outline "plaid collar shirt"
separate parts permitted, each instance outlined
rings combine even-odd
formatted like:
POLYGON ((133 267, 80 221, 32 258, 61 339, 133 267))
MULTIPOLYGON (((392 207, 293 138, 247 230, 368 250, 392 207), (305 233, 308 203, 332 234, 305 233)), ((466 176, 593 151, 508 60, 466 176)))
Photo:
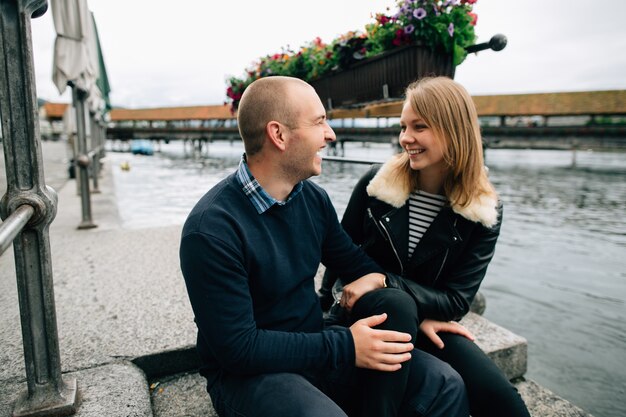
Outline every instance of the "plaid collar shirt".
POLYGON ((249 199, 259 214, 263 213, 276 204, 281 205, 285 205, 299 194, 303 187, 302 181, 297 184, 289 195, 286 201, 281 201, 277 200, 268 194, 250 172, 246 159, 246 155, 244 154, 241 159, 236 173, 236 177, 241 186, 243 191, 249 199))

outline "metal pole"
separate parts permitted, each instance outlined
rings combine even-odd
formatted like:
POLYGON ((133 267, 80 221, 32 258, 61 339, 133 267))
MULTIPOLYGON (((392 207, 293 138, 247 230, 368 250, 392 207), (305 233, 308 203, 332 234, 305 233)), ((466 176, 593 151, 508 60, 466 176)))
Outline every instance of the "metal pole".
POLYGON ((89 177, 88 168, 90 164, 90 159, 87 154, 86 135, 86 105, 85 100, 88 93, 81 89, 70 83, 72 89, 73 103, 76 113, 77 139, 77 145, 78 154, 76 160, 77 168, 78 166, 77 178, 80 183, 81 204, 82 212, 82 220, 77 229, 88 229, 98 227, 92 221, 90 192, 89 185, 89 177))
POLYGON ((13 241, 27 384, 27 390, 20 395, 15 405, 13 416, 71 415, 77 410, 77 386, 75 378, 62 378, 53 287, 49 226, 56 214, 57 198, 55 191, 45 185, 42 158, 33 63, 30 18, 42 15, 47 10, 47 2, 43 0, 1 0, 0 5, 0 99, 0 112, 2 119, 4 153, 6 164, 7 192, 0 201, 0 214, 4 220, 24 205, 30 205, 34 212, 22 230, 13 241))
POLYGON ((92 157, 92 168, 91 170, 93 187, 91 193, 100 193, 98 182, 98 177, 100 168, 99 165, 100 156, 98 148, 99 146, 98 123, 96 119, 96 114, 90 112, 90 117, 91 137, 90 146, 92 157))
POLYGON ((106 128, 105 115, 103 114, 98 122, 98 134, 100 147, 99 150, 99 165, 100 173, 102 170, 102 161, 106 156, 106 144, 107 140, 106 135, 106 128))

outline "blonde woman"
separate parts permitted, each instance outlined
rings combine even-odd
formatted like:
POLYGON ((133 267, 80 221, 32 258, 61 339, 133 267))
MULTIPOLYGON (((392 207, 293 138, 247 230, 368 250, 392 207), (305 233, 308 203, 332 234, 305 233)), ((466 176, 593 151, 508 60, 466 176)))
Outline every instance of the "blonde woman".
MULTIPOLYGON (((466 314, 493 257, 502 219, 502 206, 484 168, 482 143, 476 110, 471 97, 461 85, 446 77, 422 78, 408 86, 401 116, 399 143, 404 151, 381 166, 374 166, 357 183, 343 217, 342 224, 355 243, 359 244, 388 273, 385 281, 362 278, 349 283, 345 279, 340 305, 350 312, 364 294, 374 291, 387 291, 385 287, 405 290, 416 302, 420 324, 417 339, 418 347, 449 363, 465 380, 472 417, 499 416, 529 416, 526 406, 514 387, 492 361, 480 350, 456 321, 466 314)), ((320 292, 323 306, 329 297, 336 276, 330 268, 325 275, 320 292)))

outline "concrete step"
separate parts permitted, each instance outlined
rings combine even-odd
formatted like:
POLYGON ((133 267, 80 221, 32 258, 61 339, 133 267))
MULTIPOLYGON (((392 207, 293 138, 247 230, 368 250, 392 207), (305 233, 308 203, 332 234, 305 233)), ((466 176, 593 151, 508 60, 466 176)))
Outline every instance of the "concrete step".
MULTIPOLYGON (((205 388, 206 380, 196 373, 174 375, 152 383, 151 395, 154 417, 187 417, 194 416, 217 417, 205 388)), ((546 389, 531 380, 521 379, 514 383, 528 407, 532 417, 592 417, 592 416, 546 389)))
POLYGON ((513 383, 524 400, 530 412, 532 417, 594 417, 588 413, 533 381, 521 379, 513 383))
MULTIPOLYGON (((534 382, 523 378, 527 368, 527 343, 525 339, 475 313, 470 313, 460 322, 474 334, 477 343, 514 383, 528 406, 533 417, 591 417, 589 414, 534 382)), ((154 417, 203 416, 213 417, 217 416, 211 404, 210 398, 206 392, 204 378, 193 372, 159 378, 153 380, 150 388, 154 417)))
MULTIPOLYGON (((64 380, 68 381, 74 378, 77 382, 78 394, 78 409, 74 417, 101 417, 105 416, 118 417, 126 416, 139 417, 153 417, 148 384, 144 372, 132 363, 127 361, 118 362, 64 374, 64 380)), ((27 387, 25 381, 0 381, 0 417, 8 417, 13 416, 14 405, 19 395, 25 391, 27 387)), ((190 415, 188 414, 179 414, 183 411, 182 407, 176 415, 190 415)), ((196 397, 201 398, 200 392, 196 397)))
POLYGON ((510 380, 524 376, 527 369, 527 343, 526 339, 492 322, 477 314, 470 312, 459 322, 474 334, 476 343, 496 364, 510 380))

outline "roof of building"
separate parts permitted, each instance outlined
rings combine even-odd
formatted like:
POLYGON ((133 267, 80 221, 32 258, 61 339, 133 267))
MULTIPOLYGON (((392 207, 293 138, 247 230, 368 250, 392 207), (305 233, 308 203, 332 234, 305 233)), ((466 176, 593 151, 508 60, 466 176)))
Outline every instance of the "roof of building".
MULTIPOLYGON (((526 116, 537 115, 546 116, 569 115, 591 115, 595 114, 610 115, 626 115, 626 90, 609 90, 607 91, 573 92, 499 95, 478 95, 473 97, 479 116, 526 116)), ((331 118, 386 117, 400 116, 403 101, 399 100, 376 104, 371 104, 360 108, 350 109, 335 109, 328 113, 331 118)))
POLYGON ((562 93, 549 93, 483 96, 473 96, 479 115, 541 115, 546 116, 555 115, 626 114, 626 90, 574 92, 562 93))
POLYGON ((195 120, 230 119, 236 117, 231 113, 229 105, 209 105, 205 106, 174 107, 164 108, 128 109, 115 108, 110 111, 111 121, 128 121, 132 120, 151 121, 172 121, 195 120))
POLYGON ((68 103, 61 103, 45 102, 42 107, 46 117, 49 119, 61 119, 63 116, 66 110, 69 105, 68 103))
MULTIPOLYGON (((499 95, 478 95, 473 97, 479 116, 528 116, 537 115, 546 116, 569 115, 626 115, 626 90, 609 90, 605 91, 573 92, 499 95)), ((218 105, 135 109, 114 108, 110 112, 111 121, 172 121, 228 119, 235 118, 228 105, 218 105)), ((335 109, 328 112, 330 118, 397 117, 401 114, 402 100, 384 102, 350 109, 335 109)), ((68 103, 44 103, 44 111, 49 119, 62 117, 68 103)))

